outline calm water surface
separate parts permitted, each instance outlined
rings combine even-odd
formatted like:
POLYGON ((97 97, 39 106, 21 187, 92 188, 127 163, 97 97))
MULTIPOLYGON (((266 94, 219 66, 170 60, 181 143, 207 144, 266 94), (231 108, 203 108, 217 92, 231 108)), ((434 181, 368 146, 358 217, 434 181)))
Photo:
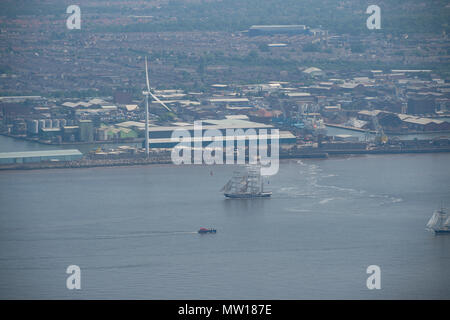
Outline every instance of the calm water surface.
POLYGON ((145 298, 170 299, 174 298, 293 299, 345 299, 450 298, 450 236, 433 236, 424 229, 433 210, 450 197, 450 154, 427 154, 423 155, 385 155, 282 162, 278 175, 271 178, 266 188, 273 190, 273 199, 247 200, 226 200, 218 191, 232 174, 233 166, 156 166, 0 172, 0 298, 145 298), (69 291, 66 287, 66 267, 72 264, 80 265, 82 273, 82 291, 69 291), (382 272, 382 290, 366 289, 366 267, 373 264, 380 265, 382 272), (218 228, 217 235, 200 235, 194 232, 201 226, 218 228))

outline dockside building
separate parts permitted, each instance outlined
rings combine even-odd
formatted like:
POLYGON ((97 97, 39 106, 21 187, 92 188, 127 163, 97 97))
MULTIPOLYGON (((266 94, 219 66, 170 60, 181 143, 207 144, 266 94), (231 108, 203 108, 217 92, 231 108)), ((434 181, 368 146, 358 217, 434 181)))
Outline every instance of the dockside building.
POLYGON ((82 159, 83 155, 79 150, 75 149, 68 149, 66 150, 54 150, 34 151, 12 152, 4 152, 0 153, 0 164, 30 163, 36 162, 49 161, 70 161, 82 159))

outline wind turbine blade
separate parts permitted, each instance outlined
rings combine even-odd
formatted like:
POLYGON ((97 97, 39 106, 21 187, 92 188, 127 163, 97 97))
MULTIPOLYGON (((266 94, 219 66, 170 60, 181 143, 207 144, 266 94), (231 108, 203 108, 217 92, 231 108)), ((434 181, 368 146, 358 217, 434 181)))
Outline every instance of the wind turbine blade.
POLYGON ((172 112, 172 110, 164 103, 158 98, 149 90, 149 92, 153 99, 154 99, 163 106, 170 112, 172 112))
POLYGON ((155 100, 163 106, 170 112, 172 112, 172 110, 158 98, 151 92, 149 82, 148 70, 147 57, 145 57, 145 64, 146 78, 146 82, 148 94, 150 94, 154 100, 155 100))
POLYGON ((145 57, 145 65, 146 79, 147 91, 150 92, 149 80, 148 71, 147 57, 145 57))

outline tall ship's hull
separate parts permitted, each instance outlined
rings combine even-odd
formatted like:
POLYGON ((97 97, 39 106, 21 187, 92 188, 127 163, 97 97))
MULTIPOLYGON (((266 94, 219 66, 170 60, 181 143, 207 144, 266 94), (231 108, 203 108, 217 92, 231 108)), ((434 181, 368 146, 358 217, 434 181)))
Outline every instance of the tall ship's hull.
POLYGON ((261 198, 266 198, 271 197, 272 193, 270 192, 262 192, 264 193, 248 194, 250 193, 244 194, 246 193, 240 194, 224 193, 224 196, 228 198, 237 199, 242 199, 261 198))
POLYGON ((448 230, 432 230, 436 233, 434 234, 450 234, 450 229, 448 230))

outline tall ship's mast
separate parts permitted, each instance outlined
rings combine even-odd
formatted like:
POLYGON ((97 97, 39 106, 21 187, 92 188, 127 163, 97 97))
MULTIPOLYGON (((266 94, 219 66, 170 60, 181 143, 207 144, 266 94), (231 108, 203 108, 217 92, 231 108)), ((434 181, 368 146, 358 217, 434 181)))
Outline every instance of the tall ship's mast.
POLYGON ((244 172, 237 170, 235 171, 232 178, 229 180, 221 190, 227 198, 253 198, 270 197, 272 194, 272 192, 264 192, 264 183, 263 179, 261 175, 261 166, 256 166, 246 165, 244 172))

